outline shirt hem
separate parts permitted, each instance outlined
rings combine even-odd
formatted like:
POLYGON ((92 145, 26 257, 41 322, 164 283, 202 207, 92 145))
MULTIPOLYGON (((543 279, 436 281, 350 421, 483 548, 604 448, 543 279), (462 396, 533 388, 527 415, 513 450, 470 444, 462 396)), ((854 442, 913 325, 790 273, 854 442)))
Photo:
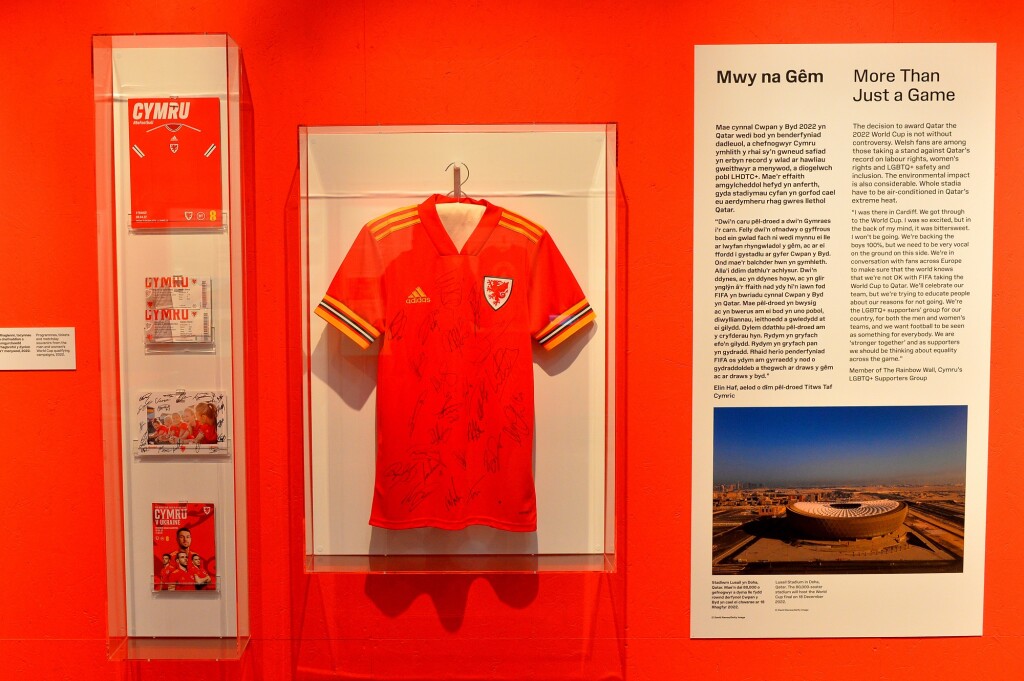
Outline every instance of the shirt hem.
POLYGON ((376 518, 370 518, 369 525, 383 529, 400 530, 408 529, 431 528, 454 531, 466 529, 472 526, 486 526, 505 531, 520 532, 536 532, 536 521, 518 524, 505 522, 487 518, 475 518, 457 522, 451 522, 434 519, 420 519, 404 521, 393 521, 376 518))

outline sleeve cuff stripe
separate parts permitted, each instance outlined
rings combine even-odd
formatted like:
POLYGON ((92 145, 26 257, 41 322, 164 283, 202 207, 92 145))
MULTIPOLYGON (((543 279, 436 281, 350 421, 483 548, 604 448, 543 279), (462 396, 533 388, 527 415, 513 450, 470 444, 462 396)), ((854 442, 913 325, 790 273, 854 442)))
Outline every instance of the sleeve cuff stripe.
POLYGON ((596 314, 588 308, 587 313, 565 329, 562 333, 551 339, 542 345, 546 350, 550 350, 558 345, 572 336, 578 331, 583 328, 596 319, 596 314))
POLYGON ((353 338, 356 342, 364 347, 367 347, 375 340, 376 336, 372 335, 352 320, 325 302, 321 302, 315 310, 316 314, 330 323, 337 328, 353 338))
POLYGON ((577 315, 581 310, 590 308, 588 301, 583 299, 558 316, 554 317, 550 323, 534 336, 538 339, 543 339, 554 330, 561 326, 569 319, 577 315))
POLYGON ((343 318, 352 323, 363 332, 371 337, 371 340, 376 339, 380 334, 376 328, 340 301, 326 294, 320 304, 324 306, 332 313, 343 318))
POLYGON ((357 334, 344 324, 335 318, 321 307, 317 307, 314 311, 317 315, 348 337, 357 345, 364 350, 368 348, 370 344, 365 338, 357 334))
POLYGON ((552 339, 574 326, 588 317, 592 320, 595 316, 589 304, 584 301, 584 307, 573 314, 564 318, 558 325, 546 334, 537 337, 538 342, 546 346, 549 344, 552 339))

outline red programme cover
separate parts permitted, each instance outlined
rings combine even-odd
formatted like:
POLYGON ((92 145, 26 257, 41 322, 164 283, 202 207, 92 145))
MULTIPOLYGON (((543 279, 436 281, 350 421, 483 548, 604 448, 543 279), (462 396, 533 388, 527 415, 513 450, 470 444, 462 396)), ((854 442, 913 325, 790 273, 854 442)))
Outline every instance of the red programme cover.
POLYGON ((215 512, 213 503, 195 503, 173 502, 171 503, 152 503, 153 531, 153 553, 154 591, 212 591, 217 590, 215 534, 215 512))
POLYGON ((222 203, 220 100, 215 97, 189 98, 171 98, 128 99, 128 130, 130 169, 131 227, 138 228, 215 228, 224 225, 222 203))

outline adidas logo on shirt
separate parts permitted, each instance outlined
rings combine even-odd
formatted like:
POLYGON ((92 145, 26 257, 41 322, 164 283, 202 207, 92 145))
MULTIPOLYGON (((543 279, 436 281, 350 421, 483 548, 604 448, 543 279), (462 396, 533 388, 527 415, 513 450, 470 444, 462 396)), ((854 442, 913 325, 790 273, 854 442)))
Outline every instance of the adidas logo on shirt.
POLYGON ((429 303, 431 299, 424 292, 421 287, 418 287, 410 293, 406 300, 407 304, 425 303, 429 303))

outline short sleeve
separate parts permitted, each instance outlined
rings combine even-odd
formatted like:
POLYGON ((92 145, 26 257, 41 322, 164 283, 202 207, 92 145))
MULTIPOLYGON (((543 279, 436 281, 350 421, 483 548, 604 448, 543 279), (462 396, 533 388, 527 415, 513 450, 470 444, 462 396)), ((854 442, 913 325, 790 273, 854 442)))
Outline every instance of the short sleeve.
POLYGON ((538 240, 536 253, 532 267, 529 296, 531 332, 535 340, 546 349, 552 349, 595 320, 596 316, 577 281, 546 230, 538 240))
POLYGON ((345 335, 363 349, 368 348, 380 335, 380 330, 383 326, 383 271, 379 250, 368 228, 364 227, 360 232, 334 277, 326 293, 314 312, 345 335))

